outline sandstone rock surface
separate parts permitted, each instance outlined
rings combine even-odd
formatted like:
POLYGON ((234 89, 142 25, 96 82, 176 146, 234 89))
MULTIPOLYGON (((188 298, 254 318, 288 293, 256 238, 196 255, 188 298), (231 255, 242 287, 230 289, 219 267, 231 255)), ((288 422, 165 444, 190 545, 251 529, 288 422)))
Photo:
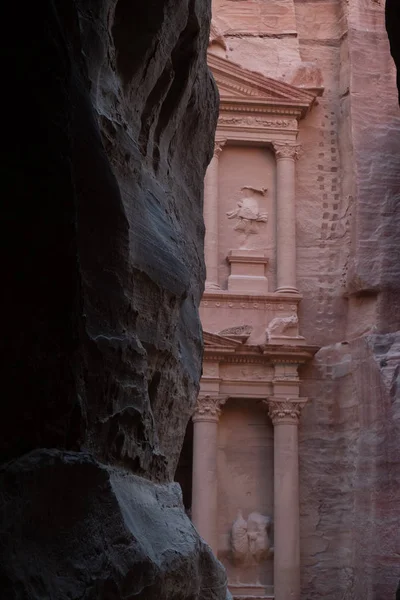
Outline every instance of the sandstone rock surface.
POLYGON ((13 462, 1 472, 1 488, 9 491, 1 506, 1 520, 8 525, 2 536, 2 547, 13 548, 13 555, 19 559, 19 564, 9 561, 3 562, 2 598, 80 598, 101 599, 134 597, 142 600, 181 598, 215 599, 225 597, 225 575, 183 511, 180 488, 177 484, 154 484, 123 469, 101 465, 88 454, 54 450, 35 450, 13 462))
MULTIPOLYGON (((302 597, 308 600, 384 600, 394 598, 400 572, 399 536, 400 528, 400 390, 399 386, 400 276, 400 116, 393 58, 399 67, 400 14, 398 0, 386 1, 386 23, 390 44, 385 29, 385 0, 374 0, 251 0, 213 0, 213 20, 222 40, 217 54, 260 74, 298 86, 307 85, 324 90, 310 112, 299 124, 300 157, 296 164, 296 209, 297 281, 302 297, 299 307, 299 334, 320 348, 311 367, 301 369, 301 395, 309 399, 300 421, 300 497, 302 597)), ((236 164, 251 176, 245 182, 267 186, 272 199, 274 180, 264 165, 259 184, 253 173, 255 149, 246 147, 236 164)), ((233 149, 225 147, 219 159, 221 173, 230 186, 239 169, 223 166, 233 149)), ((268 267, 269 283, 273 277, 273 242, 268 267)), ((269 225, 273 222, 273 212, 268 205, 269 225)), ((265 467, 262 471, 262 485, 268 476, 265 467)), ((265 238, 273 241, 273 232, 266 233, 265 238)), ((261 490, 259 503, 267 497, 261 490)))
POLYGON ((6 241, 8 261, 4 275, 3 378, 7 418, 1 421, 0 443, 2 468, 1 505, 1 598, 11 598, 154 598, 225 598, 225 574, 187 520, 176 487, 170 486, 188 418, 193 411, 201 368, 202 340, 197 308, 204 284, 202 198, 203 177, 211 155, 217 112, 217 92, 205 64, 211 6, 199 0, 172 1, 80 0, 57 3, 45 0, 38 5, 9 6, 8 22, 18 22, 18 35, 10 36, 4 73, 16 99, 23 99, 27 109, 21 114, 18 102, 11 101, 7 119, 14 125, 4 143, 8 150, 4 186, 12 192, 7 195, 2 241, 6 241))

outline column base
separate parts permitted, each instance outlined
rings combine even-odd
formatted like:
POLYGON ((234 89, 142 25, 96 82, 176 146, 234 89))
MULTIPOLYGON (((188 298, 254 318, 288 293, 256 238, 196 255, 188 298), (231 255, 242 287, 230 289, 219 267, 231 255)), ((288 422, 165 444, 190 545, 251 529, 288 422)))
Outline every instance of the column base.
POLYGON ((250 584, 233 584, 228 582, 228 588, 232 595, 234 600, 274 600, 274 589, 272 585, 250 584))
POLYGON ((284 293, 295 294, 299 294, 299 290, 296 287, 292 286, 281 286, 283 287, 279 287, 275 290, 277 294, 278 293, 284 293))
POLYGON ((213 282, 207 281, 205 283, 205 290, 221 290, 221 287, 217 284, 213 282))

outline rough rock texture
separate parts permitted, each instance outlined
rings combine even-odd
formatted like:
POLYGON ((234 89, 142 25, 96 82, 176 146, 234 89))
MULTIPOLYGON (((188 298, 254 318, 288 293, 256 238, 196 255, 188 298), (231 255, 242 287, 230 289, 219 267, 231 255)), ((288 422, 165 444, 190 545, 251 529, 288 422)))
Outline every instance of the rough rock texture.
MULTIPOLYGON (((332 600, 385 600, 394 597, 400 570, 400 528, 398 507, 400 503, 400 389, 399 385, 400 301, 399 241, 400 223, 400 123, 393 65, 386 36, 383 4, 378 2, 325 3, 322 10, 336 16, 337 29, 315 41, 304 17, 303 23, 309 39, 304 41, 302 55, 309 60, 317 59, 324 77, 325 126, 322 120, 321 141, 314 150, 321 153, 315 180, 320 183, 324 211, 320 250, 315 263, 320 271, 318 297, 310 284, 302 305, 307 331, 322 347, 316 357, 314 367, 305 371, 304 395, 313 399, 302 417, 300 451, 301 485, 302 586, 309 600, 322 597, 332 600), (325 159, 331 143, 331 164, 325 159)), ((305 4, 298 2, 298 15, 305 14, 305 4)))
MULTIPOLYGON (((302 65, 316 65, 322 76, 323 94, 299 127, 300 157, 296 164, 297 267, 299 288, 303 297, 299 312, 300 333, 310 342, 321 347, 312 367, 302 369, 302 395, 311 399, 300 419, 301 549, 302 598, 309 600, 393 600, 400 575, 400 352, 400 117, 393 57, 399 65, 400 13, 398 0, 388 0, 386 24, 391 40, 390 48, 385 28, 385 0, 223 0, 213 0, 213 17, 227 48, 226 57, 248 69, 297 85, 302 65)), ((219 161, 223 170, 224 150, 219 161)))
MULTIPOLYGON (((330 107, 319 145, 320 157, 330 148, 322 141, 331 137, 332 163, 323 165, 316 181, 321 181, 326 223, 316 264, 321 272, 319 280, 321 288, 314 318, 312 314, 312 287, 306 291, 302 309, 307 329, 322 347, 315 359, 315 366, 305 371, 304 395, 312 399, 302 418, 300 453, 301 481, 302 586, 308 598, 385 600, 394 597, 400 570, 400 526, 399 522, 400 488, 400 391, 399 382, 400 306, 399 236, 400 228, 400 123, 393 65, 385 30, 384 8, 381 2, 328 2, 322 10, 336 14, 338 29, 331 38, 304 42, 303 56, 310 60, 319 53, 326 86, 323 103, 330 107), (328 54, 332 78, 327 78, 328 54)), ((298 13, 305 13, 305 5, 298 3, 298 13)))
POLYGON ((23 7, 9 6, 11 12, 3 22, 18 23, 18 31, 11 34, 3 72, 13 92, 5 124, 12 123, 11 135, 2 139, 8 158, 4 176, 6 215, 2 222, 8 257, 3 284, 2 369, 7 418, 1 420, 0 442, 2 469, 1 499, 2 519, 0 584, 2 598, 88 598, 153 597, 168 598, 225 597, 225 574, 186 519, 175 486, 170 487, 187 421, 194 405, 201 368, 201 332, 197 309, 204 282, 203 248, 202 189, 205 168, 210 159, 217 112, 217 94, 205 64, 211 7, 207 1, 189 0, 177 4, 171 0, 95 0, 70 0, 60 3, 46 0, 23 7), (27 108, 21 113, 19 99, 27 108))
POLYGON ((301 531, 303 550, 303 586, 308 590, 307 598, 325 597, 334 600, 343 598, 381 600, 393 598, 399 576, 400 550, 399 512, 400 488, 399 440, 400 436, 400 334, 364 335, 350 342, 343 342, 322 348, 316 358, 316 366, 308 372, 304 390, 314 397, 314 403, 306 408, 301 433, 301 474, 302 486, 301 531), (316 427, 309 427, 308 423, 315 423, 316 427))
POLYGON ((386 28, 389 39, 391 53, 396 65, 397 71, 397 86, 399 94, 399 105, 400 103, 400 43, 399 39, 400 27, 400 12, 397 0, 386 0, 385 7, 385 20, 386 28))
POLYGON ((9 492, 1 505, 1 521, 7 523, 6 531, 2 533, 2 546, 10 548, 21 564, 7 561, 3 564, 2 598, 90 598, 97 599, 136 598, 140 600, 188 598, 224 598, 225 581, 222 569, 218 568, 212 554, 201 540, 182 509, 181 493, 178 484, 154 484, 119 468, 101 466, 87 454, 53 450, 36 450, 11 463, 1 474, 1 487, 9 492))

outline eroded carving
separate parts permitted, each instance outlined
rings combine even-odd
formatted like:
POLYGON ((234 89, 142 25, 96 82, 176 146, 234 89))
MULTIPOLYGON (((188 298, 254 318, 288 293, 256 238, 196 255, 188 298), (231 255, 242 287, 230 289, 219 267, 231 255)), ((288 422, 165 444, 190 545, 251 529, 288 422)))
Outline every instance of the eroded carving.
POLYGON ((276 128, 285 128, 290 127, 297 128, 297 120, 286 120, 282 119, 272 120, 265 119, 258 117, 249 116, 243 117, 227 117, 221 116, 219 119, 219 123, 225 125, 254 126, 258 126, 276 128))
POLYGON ((229 219, 237 219, 237 222, 233 230, 239 231, 246 234, 246 235, 258 233, 258 222, 268 222, 268 213, 259 211, 258 199, 257 196, 265 196, 267 192, 267 188, 262 188, 260 189, 249 186, 244 186, 241 189, 244 194, 243 198, 237 202, 237 207, 235 210, 226 212, 229 219))
POLYGON ((219 157, 226 142, 226 140, 222 140, 218 141, 215 141, 214 146, 214 157, 219 158, 219 157))
POLYGON ((239 326, 227 328, 219 332, 219 335, 225 336, 230 337, 228 336, 239 338, 243 341, 247 340, 251 333, 252 333, 253 327, 249 325, 243 325, 239 326))
POLYGON ((287 317, 276 317, 272 319, 268 326, 266 330, 267 341, 271 341, 271 338, 278 336, 281 337, 294 337, 289 335, 284 335, 289 329, 297 328, 298 324, 298 319, 297 315, 291 315, 287 317))
POLYGON ((272 522, 271 518, 256 512, 252 512, 248 517, 247 522, 244 518, 241 510, 238 510, 238 514, 236 519, 232 525, 231 534, 231 549, 234 562, 239 563, 243 563, 251 561, 259 562, 273 554, 273 549, 270 542, 269 532, 272 522))
POLYGON ((301 88, 322 88, 322 74, 320 69, 316 63, 310 62, 303 62, 297 66, 290 81, 291 85, 301 88))
POLYGON ((223 51, 222 56, 225 56, 228 49, 225 38, 221 30, 218 26, 214 19, 212 19, 210 29, 209 42, 209 46, 215 45, 219 46, 223 51))

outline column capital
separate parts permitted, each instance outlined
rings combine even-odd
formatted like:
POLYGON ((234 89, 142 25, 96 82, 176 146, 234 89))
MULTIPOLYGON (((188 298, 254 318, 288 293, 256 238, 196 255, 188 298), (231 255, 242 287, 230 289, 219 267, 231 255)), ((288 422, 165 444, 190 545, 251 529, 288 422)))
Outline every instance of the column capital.
POLYGON ((268 406, 269 415, 274 425, 285 423, 298 425, 301 411, 307 402, 307 398, 282 398, 272 397, 263 402, 268 406))
POLYGON ((200 421, 205 421, 218 422, 221 411, 221 406, 226 403, 227 398, 226 396, 212 395, 202 395, 197 398, 195 409, 192 419, 194 423, 200 421))
POLYGON ((289 158, 295 160, 299 158, 301 146, 298 144, 294 144, 286 142, 273 142, 273 146, 275 153, 277 159, 285 158, 289 158))
POLYGON ((214 142, 214 154, 213 156, 218 159, 221 153, 223 148, 226 143, 226 140, 220 140, 214 142))

